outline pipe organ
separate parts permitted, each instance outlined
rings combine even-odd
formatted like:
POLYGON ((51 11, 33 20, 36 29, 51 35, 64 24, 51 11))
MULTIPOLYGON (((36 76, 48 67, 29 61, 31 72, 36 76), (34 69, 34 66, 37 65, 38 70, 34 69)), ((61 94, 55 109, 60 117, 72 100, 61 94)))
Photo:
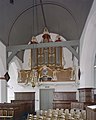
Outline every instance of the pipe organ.
MULTIPOLYGON (((60 75, 58 74, 62 74, 59 72, 62 71, 64 76, 61 81, 62 81, 64 77, 65 79, 67 75, 67 79, 71 80, 72 78, 72 69, 68 69, 68 73, 66 75, 66 70, 64 70, 62 62, 62 56, 63 50, 62 52, 63 48, 61 47, 56 47, 40 48, 34 48, 34 46, 32 50, 31 48, 30 57, 30 61, 31 69, 29 70, 21 70, 19 73, 19 81, 17 82, 21 83, 19 82, 24 82, 24 78, 28 80, 26 81, 29 82, 31 78, 31 82, 34 82, 34 80, 39 79, 39 81, 51 81, 55 78, 57 81, 58 79, 58 77, 55 76, 59 76, 59 78, 60 80, 60 75), (25 75, 26 74, 28 75, 25 75)), ((44 43, 53 42, 49 33, 47 29, 44 29, 44 32, 42 36, 43 40, 42 42, 44 43)), ((32 39, 30 43, 31 44, 39 44, 34 36, 33 38, 32 36, 32 39)), ((60 36, 58 36, 56 40, 54 42, 61 42, 60 36)))

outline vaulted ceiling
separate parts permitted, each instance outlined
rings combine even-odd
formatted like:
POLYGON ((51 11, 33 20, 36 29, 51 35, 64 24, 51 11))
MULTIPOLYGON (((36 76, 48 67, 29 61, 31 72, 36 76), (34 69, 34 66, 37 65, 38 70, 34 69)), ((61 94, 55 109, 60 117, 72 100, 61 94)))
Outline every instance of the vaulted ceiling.
POLYGON ((32 36, 35 36, 42 33, 45 26, 48 28, 49 32, 53 33, 57 33, 61 35, 68 40, 79 40, 81 35, 87 18, 91 8, 93 1, 94 0, 0 0, 0 39, 6 46, 17 45, 27 44, 31 39, 32 36))

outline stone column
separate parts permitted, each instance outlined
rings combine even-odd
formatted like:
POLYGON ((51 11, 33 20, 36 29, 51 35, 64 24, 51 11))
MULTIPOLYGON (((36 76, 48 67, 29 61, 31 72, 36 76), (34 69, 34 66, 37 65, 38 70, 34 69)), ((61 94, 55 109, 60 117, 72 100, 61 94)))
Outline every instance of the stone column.
MULTIPOLYGON (((79 98, 80 100, 78 101, 85 102, 94 102, 94 90, 95 86, 94 82, 95 84, 94 77, 94 63, 96 51, 96 32, 95 34, 96 28, 96 10, 95 12, 91 12, 90 10, 90 15, 88 16, 90 16, 87 21, 86 24, 85 28, 81 37, 80 44, 81 48, 80 53, 80 68, 81 74, 80 79, 79 94, 79 98)), ((91 11, 93 9, 92 7, 91 11)))
POLYGON ((7 82, 4 77, 0 77, 0 103, 8 102, 7 101, 7 82))

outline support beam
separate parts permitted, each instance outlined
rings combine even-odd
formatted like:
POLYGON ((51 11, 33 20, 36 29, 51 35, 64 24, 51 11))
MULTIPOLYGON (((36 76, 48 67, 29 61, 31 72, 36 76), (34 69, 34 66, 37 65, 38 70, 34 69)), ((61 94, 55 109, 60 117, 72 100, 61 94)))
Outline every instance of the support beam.
POLYGON ((61 47, 59 46, 64 47, 65 47, 69 49, 79 61, 79 53, 76 52, 75 49, 72 48, 72 46, 79 46, 79 40, 72 40, 70 41, 56 42, 42 43, 37 44, 25 45, 12 46, 8 46, 7 48, 7 52, 12 52, 12 54, 7 58, 8 60, 7 61, 7 65, 11 60, 15 55, 16 55, 18 51, 20 51, 28 49, 42 48, 53 47, 61 47))
POLYGON ((8 58, 7 59, 7 67, 8 65, 8 64, 17 53, 19 51, 12 51, 12 52, 8 58))
POLYGON ((66 46, 70 51, 71 52, 72 52, 74 56, 78 59, 79 59, 79 55, 78 54, 75 50, 76 49, 74 49, 70 46, 66 46))
POLYGON ((7 48, 7 52, 12 52, 14 50, 21 51, 22 50, 29 49, 40 48, 53 47, 58 47, 62 46, 60 47, 74 46, 79 46, 79 40, 71 40, 73 41, 69 41, 57 42, 53 42, 45 43, 33 44, 27 45, 29 44, 25 45, 21 45, 13 46, 8 46, 7 48))

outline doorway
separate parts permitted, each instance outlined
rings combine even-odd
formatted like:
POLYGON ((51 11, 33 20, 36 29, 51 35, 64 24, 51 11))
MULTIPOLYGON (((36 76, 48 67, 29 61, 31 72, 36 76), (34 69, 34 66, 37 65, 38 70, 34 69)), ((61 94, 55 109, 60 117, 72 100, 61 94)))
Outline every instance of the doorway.
POLYGON ((40 89, 40 110, 46 110, 54 108, 53 107, 53 95, 54 89, 40 89))

